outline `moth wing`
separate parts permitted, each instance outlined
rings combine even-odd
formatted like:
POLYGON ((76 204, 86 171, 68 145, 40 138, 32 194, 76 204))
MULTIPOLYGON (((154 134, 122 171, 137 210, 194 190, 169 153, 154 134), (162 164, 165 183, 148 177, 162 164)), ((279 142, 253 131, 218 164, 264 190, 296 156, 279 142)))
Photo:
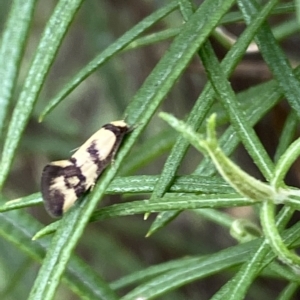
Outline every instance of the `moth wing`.
POLYGON ((113 132, 102 128, 98 131, 90 138, 72 155, 72 159, 75 159, 75 163, 77 167, 79 167, 83 175, 85 176, 87 189, 94 185, 98 177, 102 172, 110 161, 112 154, 114 150, 114 146, 116 142, 116 137, 113 132))
POLYGON ((42 195, 44 200, 45 207, 51 216, 55 217, 59 217, 72 206, 79 196, 86 190, 85 185, 85 179, 80 177, 80 171, 71 161, 67 160, 63 160, 61 161, 56 161, 46 165, 42 173, 41 186, 42 195))

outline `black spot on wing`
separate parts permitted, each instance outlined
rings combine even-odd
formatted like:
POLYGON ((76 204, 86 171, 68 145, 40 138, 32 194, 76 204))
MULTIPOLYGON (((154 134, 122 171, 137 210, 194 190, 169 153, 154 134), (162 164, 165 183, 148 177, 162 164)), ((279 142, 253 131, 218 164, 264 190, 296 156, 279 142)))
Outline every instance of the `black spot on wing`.
POLYGON ((51 188, 51 184, 54 178, 58 177, 63 167, 59 166, 55 166, 50 164, 45 166, 43 170, 41 181, 41 190, 44 202, 45 207, 49 214, 53 217, 59 217, 62 215, 63 211, 62 212, 64 201, 64 196, 59 190, 51 188))
POLYGON ((86 178, 82 173, 81 169, 76 164, 76 158, 71 158, 69 161, 74 165, 69 166, 64 169, 65 173, 64 180, 67 187, 70 188, 74 189, 75 192, 77 197, 81 196, 86 190, 86 178), (74 177, 77 179, 78 183, 76 184, 72 183, 74 182, 74 177))
POLYGON ((127 126, 117 126, 111 123, 109 123, 105 125, 101 128, 111 131, 116 137, 116 141, 111 150, 110 154, 102 160, 100 159, 101 155, 101 149, 99 149, 98 150, 96 141, 93 141, 89 147, 87 149, 92 161, 97 165, 97 176, 99 176, 102 172, 112 160, 122 141, 125 134, 132 130, 127 126))
POLYGON ((75 159, 77 158, 72 157, 68 160, 74 165, 76 165, 77 160, 75 159))
POLYGON ((96 166, 97 164, 97 169, 96 173, 98 177, 100 174, 104 169, 107 165, 109 161, 109 156, 105 159, 100 160, 100 154, 98 149, 97 148, 96 141, 93 141, 86 151, 88 152, 92 161, 96 166))
POLYGON ((61 193, 58 189, 51 191, 51 194, 49 194, 50 198, 52 199, 47 199, 52 201, 46 201, 44 202, 46 210, 47 210, 49 214, 53 217, 61 217, 63 213, 63 207, 65 199, 65 195, 61 193))
POLYGON ((74 189, 75 192, 77 197, 81 196, 86 190, 85 185, 86 187, 86 178, 82 173, 80 168, 75 165, 71 165, 63 169, 63 174, 65 186, 69 189, 74 189))
POLYGON ((115 153, 116 148, 117 149, 115 145, 113 146, 112 150, 108 156, 104 159, 100 159, 101 152, 101 148, 100 150, 97 149, 97 145, 96 142, 92 142, 90 146, 87 148, 87 152, 88 152, 92 161, 96 166, 97 164, 97 169, 96 173, 98 177, 111 161, 115 153))
POLYGON ((96 143, 94 140, 88 148, 87 147, 87 152, 88 152, 90 156, 92 161, 96 164, 97 164, 97 166, 100 161, 100 154, 97 148, 96 143))

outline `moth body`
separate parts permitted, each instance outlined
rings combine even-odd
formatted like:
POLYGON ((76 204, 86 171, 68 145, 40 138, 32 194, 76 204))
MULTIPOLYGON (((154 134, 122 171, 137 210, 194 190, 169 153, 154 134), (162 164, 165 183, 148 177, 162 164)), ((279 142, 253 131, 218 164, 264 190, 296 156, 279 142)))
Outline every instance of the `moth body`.
POLYGON ((49 214, 54 217, 59 217, 71 207, 78 198, 95 185, 96 181, 102 172, 113 159, 124 137, 131 129, 123 120, 111 122, 105 125, 95 133, 72 155, 70 159, 52 162, 45 166, 43 170, 41 182, 41 189, 45 207, 49 214))

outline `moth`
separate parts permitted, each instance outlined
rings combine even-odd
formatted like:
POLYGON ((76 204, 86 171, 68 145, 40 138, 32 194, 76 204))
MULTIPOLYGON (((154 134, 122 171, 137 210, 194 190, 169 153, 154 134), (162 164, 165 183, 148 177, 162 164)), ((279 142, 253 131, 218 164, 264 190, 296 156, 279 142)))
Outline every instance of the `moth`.
POLYGON ((118 120, 107 124, 95 133, 72 155, 70 159, 51 162, 44 167, 41 180, 41 187, 42 195, 47 212, 53 217, 60 217, 72 206, 79 197, 94 186, 99 176, 107 166, 113 159, 125 135, 133 129, 122 120, 118 120))

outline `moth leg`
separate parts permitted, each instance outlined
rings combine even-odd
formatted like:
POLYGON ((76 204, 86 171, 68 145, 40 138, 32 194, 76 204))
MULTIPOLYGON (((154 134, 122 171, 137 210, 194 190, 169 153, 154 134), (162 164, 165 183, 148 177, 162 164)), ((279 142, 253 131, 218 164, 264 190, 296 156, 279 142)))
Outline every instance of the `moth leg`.
POLYGON ((94 183, 90 186, 89 190, 90 189, 91 192, 94 188, 95 184, 96 183, 94 183))

